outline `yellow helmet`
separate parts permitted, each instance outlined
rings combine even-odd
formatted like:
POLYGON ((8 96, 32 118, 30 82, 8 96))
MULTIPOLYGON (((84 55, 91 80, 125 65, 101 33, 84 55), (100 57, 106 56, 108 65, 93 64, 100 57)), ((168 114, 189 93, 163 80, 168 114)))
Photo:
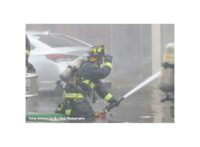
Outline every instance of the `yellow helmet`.
POLYGON ((97 57, 105 55, 104 54, 104 45, 99 45, 101 46, 94 46, 89 49, 89 55, 92 56, 97 56, 97 57))

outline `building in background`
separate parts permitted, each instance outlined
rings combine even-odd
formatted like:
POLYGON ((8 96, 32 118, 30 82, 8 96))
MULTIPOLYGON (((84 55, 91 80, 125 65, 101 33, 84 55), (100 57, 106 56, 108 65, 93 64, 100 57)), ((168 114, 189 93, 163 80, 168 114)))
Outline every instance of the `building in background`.
POLYGON ((73 36, 94 45, 104 44, 106 49, 108 53, 110 53, 114 56, 113 65, 113 70, 111 76, 114 86, 132 86, 136 85, 157 71, 160 70, 161 58, 163 51, 165 45, 170 42, 174 42, 174 24, 26 24, 26 30, 42 31, 46 31, 48 30, 52 32, 57 33, 73 36))

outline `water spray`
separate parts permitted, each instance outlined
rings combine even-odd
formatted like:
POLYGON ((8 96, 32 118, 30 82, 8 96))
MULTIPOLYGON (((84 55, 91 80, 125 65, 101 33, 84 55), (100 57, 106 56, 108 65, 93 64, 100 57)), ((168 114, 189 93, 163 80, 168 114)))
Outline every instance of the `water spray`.
POLYGON ((115 104, 111 104, 105 107, 104 110, 107 109, 105 110, 109 111, 113 108, 119 105, 121 102, 122 101, 129 97, 131 95, 135 93, 142 88, 151 82, 156 79, 160 76, 160 71, 156 73, 141 83, 127 93, 119 100, 117 105, 115 104))

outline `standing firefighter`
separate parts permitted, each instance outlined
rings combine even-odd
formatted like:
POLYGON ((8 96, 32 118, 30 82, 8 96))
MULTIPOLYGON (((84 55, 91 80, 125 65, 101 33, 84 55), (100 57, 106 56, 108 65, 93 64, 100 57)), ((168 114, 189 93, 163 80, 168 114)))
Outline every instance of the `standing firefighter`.
POLYGON ((25 49, 26 57, 26 69, 28 73, 34 73, 35 71, 35 70, 34 66, 30 63, 28 61, 30 53, 31 47, 30 42, 26 34, 26 51, 25 49))
POLYGON ((174 44, 172 43, 168 43, 165 48, 162 62, 162 67, 161 74, 160 83, 159 87, 160 89, 165 95, 163 99, 160 100, 163 102, 169 100, 173 100, 174 98, 174 44))
MULTIPOLYGON (((61 80, 66 82, 67 83, 64 87, 65 91, 63 95, 64 101, 57 109, 56 112, 60 113, 64 113, 66 116, 77 117, 84 117, 86 121, 94 121, 95 117, 95 114, 86 97, 89 97, 92 90, 95 90, 99 96, 109 103, 109 105, 116 106, 118 105, 118 101, 114 98, 112 94, 106 90, 103 84, 100 80, 103 79, 109 75, 111 71, 112 67, 112 57, 109 55, 105 55, 104 52, 104 47, 102 46, 95 46, 89 49, 89 55, 86 60, 87 61, 82 61, 82 63, 79 69, 75 68, 73 68, 68 76, 64 76, 63 74, 60 76, 61 80)), ((58 82, 61 83, 63 82, 58 82)))
POLYGON ((170 101, 170 107, 171 121, 174 122, 174 70, 175 72, 174 65, 174 43, 168 43, 165 48, 164 54, 163 57, 161 74, 160 83, 159 87, 162 92, 164 93, 164 97, 162 97, 161 102, 170 101))

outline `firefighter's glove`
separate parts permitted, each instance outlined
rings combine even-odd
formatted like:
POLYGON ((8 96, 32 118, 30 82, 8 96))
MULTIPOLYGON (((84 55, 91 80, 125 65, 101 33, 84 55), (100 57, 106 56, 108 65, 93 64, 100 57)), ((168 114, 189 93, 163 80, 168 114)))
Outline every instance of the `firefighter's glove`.
POLYGON ((109 105, 104 108, 108 111, 109 111, 115 107, 116 107, 120 104, 119 103, 115 98, 113 98, 109 101, 109 105))
POLYGON ((111 62, 112 64, 112 59, 113 57, 112 56, 107 54, 106 56, 105 54, 105 62, 111 62))
POLYGON ((31 63, 28 62, 26 68, 27 66, 27 72, 30 73, 35 73, 36 71, 34 67, 31 63))
POLYGON ((70 75, 71 77, 75 75, 75 72, 76 74, 78 70, 76 66, 73 66, 69 65, 68 67, 70 70, 70 75))
POLYGON ((65 82, 61 80, 57 80, 56 82, 57 86, 59 86, 63 88, 67 87, 66 86, 66 82, 65 82))

